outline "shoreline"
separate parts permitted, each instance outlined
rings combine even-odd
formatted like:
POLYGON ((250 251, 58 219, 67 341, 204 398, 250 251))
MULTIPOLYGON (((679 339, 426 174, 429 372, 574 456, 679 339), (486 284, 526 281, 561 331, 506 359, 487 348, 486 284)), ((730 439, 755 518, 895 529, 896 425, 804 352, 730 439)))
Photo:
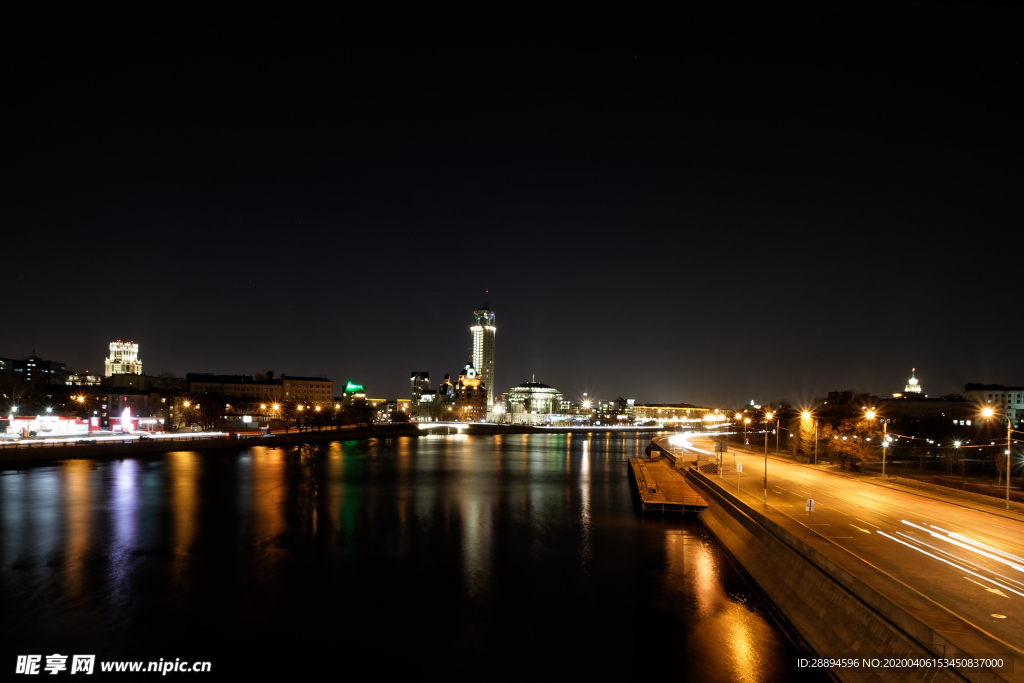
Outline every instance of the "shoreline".
MULTIPOLYGON (((166 453, 185 450, 200 451, 246 448, 257 446, 274 447, 310 443, 357 440, 370 438, 417 437, 444 429, 440 425, 436 428, 422 428, 419 423, 378 425, 366 427, 352 427, 326 431, 309 431, 284 434, 243 436, 186 440, 187 434, 182 434, 183 440, 162 440, 85 444, 66 443, 62 446, 46 446, 0 449, 0 470, 15 469, 22 465, 44 464, 73 459, 115 459, 137 455, 166 453)), ((456 432, 460 434, 486 436, 508 434, 624 433, 657 433, 669 430, 650 427, 612 428, 599 426, 585 427, 538 427, 526 425, 496 425, 467 423, 456 432)), ((453 425, 445 431, 456 430, 453 425)))

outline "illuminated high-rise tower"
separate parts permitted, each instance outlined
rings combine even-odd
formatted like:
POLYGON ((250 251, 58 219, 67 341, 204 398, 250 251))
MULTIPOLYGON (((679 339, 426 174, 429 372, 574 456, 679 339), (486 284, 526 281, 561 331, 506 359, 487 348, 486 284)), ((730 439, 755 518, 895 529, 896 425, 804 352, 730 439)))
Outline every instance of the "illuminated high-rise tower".
POLYGON ((486 391, 488 417, 493 412, 494 376, 495 318, 495 313, 489 309, 489 305, 486 301, 480 309, 473 311, 472 340, 472 364, 476 369, 486 391))

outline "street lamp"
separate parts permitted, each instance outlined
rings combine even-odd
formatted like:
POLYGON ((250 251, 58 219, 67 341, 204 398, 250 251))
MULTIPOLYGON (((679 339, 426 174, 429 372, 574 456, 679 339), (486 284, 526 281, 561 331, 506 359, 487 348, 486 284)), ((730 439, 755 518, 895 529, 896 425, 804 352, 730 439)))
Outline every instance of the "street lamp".
POLYGON ((767 457, 768 453, 767 438, 767 425, 774 415, 771 411, 765 413, 765 445, 764 468, 764 477, 763 481, 764 485, 763 494, 763 501, 764 505, 767 505, 767 457))
MULTIPOLYGON (((882 449, 883 453, 882 470, 882 477, 886 479, 886 452, 889 442, 887 435, 887 421, 879 418, 883 425, 883 430, 882 449)), ((876 419, 876 410, 865 408, 866 413, 865 414, 866 418, 871 419, 876 419)))
MULTIPOLYGON (((1004 417, 1007 421, 1007 433, 1006 438, 1007 442, 1006 451, 1006 509, 1010 510, 1010 486, 1011 464, 1012 436, 1012 422, 1008 414, 1004 417)), ((987 418, 992 418, 995 414, 991 407, 985 407, 982 412, 983 416, 987 418)))
POLYGON ((781 413, 776 419, 777 424, 776 431, 777 440, 776 449, 776 455, 779 455, 779 441, 781 430, 781 413))
MULTIPOLYGON (((818 436, 818 421, 816 417, 814 419, 814 463, 816 466, 817 462, 818 436)), ((803 420, 808 420, 812 418, 812 415, 810 411, 803 411, 802 416, 803 420)))

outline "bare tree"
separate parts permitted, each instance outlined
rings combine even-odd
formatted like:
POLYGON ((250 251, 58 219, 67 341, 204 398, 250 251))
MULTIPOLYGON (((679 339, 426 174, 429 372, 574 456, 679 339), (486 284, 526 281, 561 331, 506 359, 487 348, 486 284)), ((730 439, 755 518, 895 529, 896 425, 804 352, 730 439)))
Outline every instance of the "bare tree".
POLYGON ((1000 451, 995 452, 992 456, 998 473, 998 479, 997 488, 1003 488, 1002 479, 1006 472, 1007 466, 1007 460, 1004 452, 1000 451))
POLYGON ((957 463, 957 449, 948 448, 942 450, 941 455, 944 466, 947 474, 951 476, 953 473, 953 469, 957 463))

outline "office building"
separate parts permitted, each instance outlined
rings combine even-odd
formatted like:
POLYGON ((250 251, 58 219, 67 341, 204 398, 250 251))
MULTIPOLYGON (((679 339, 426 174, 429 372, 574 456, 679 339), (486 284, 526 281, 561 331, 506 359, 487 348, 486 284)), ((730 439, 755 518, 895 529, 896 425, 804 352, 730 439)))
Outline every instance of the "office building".
POLYGON ((10 380, 20 380, 26 383, 65 384, 67 378, 67 371, 65 363, 44 359, 35 355, 34 349, 32 355, 25 359, 0 358, 0 375, 10 380))
POLYGON ((495 351, 495 313, 489 309, 489 305, 485 302, 480 309, 473 311, 473 323, 471 327, 472 339, 472 364, 476 369, 487 393, 487 414, 493 413, 494 399, 493 394, 495 383, 494 355, 495 351))
POLYGON ((430 389, 430 376, 428 372, 418 371, 413 371, 411 375, 411 403, 417 406, 420 402, 420 398, 423 392, 430 389))
POLYGON ((356 402, 366 402, 367 398, 366 391, 363 385, 354 383, 347 379, 341 402, 343 406, 349 406, 356 402))

